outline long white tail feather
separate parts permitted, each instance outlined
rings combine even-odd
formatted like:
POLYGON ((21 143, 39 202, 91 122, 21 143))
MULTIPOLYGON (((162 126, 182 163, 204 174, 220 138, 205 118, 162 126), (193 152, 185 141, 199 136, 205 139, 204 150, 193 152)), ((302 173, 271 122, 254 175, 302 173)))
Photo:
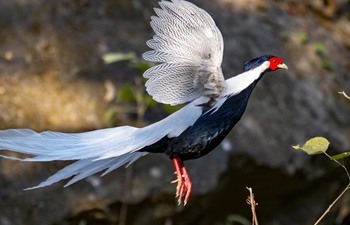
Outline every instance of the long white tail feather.
POLYGON ((36 186, 28 188, 24 190, 30 190, 45 187, 64 179, 74 176, 68 183, 63 186, 66 187, 71 185, 91 175, 99 172, 103 170, 108 169, 100 176, 103 176, 115 169, 116 169, 123 165, 127 163, 131 163, 148 153, 142 152, 136 152, 124 155, 110 159, 107 159, 99 161, 94 161, 87 159, 80 160, 65 167, 59 171, 55 174, 51 176, 45 181, 36 186))
POLYGON ((162 9, 155 9, 156 16, 151 16, 151 26, 155 33, 153 38, 146 43, 152 50, 143 54, 144 59, 149 61, 164 63, 147 70, 144 74, 144 78, 150 78, 146 84, 147 91, 156 101, 172 105, 180 104, 192 101, 202 96, 213 98, 218 98, 225 87, 225 81, 221 69, 221 65, 223 54, 223 41, 221 33, 208 13, 189 2, 181 0, 174 0, 171 2, 162 0, 159 4, 162 9))
POLYGON ((28 189, 41 188, 52 184, 61 180, 75 176, 65 185, 68 186, 86 177, 104 170, 104 175, 125 164, 131 164, 147 152, 137 152, 147 146, 151 145, 166 136, 170 137, 176 137, 189 127, 199 118, 202 113, 202 109, 198 106, 209 100, 206 98, 200 98, 162 120, 158 122, 142 128, 137 128, 129 126, 124 126, 81 133, 64 133, 47 131, 40 133, 27 129, 12 129, 0 131, 0 150, 5 150, 32 155, 34 157, 24 159, 11 156, 0 155, 0 157, 16 160, 27 161, 39 161, 41 162, 63 160, 78 160, 67 166, 37 186, 28 189))
POLYGON ((34 155, 36 157, 24 159, 26 161, 41 161, 64 160, 76 160, 97 157, 104 152, 115 150, 116 146, 122 148, 128 145, 134 133, 138 128, 127 126, 93 131, 82 133, 65 133, 48 131, 40 133, 26 129, 13 129, 0 131, 0 149, 5 149, 27 154, 34 155))

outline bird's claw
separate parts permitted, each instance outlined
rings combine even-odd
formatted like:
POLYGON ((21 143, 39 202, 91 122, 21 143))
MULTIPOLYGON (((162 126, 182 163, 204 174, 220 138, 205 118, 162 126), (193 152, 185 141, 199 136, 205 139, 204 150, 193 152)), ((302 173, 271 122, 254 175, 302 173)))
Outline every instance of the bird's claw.
POLYGON ((183 163, 179 160, 173 159, 176 171, 175 174, 177 175, 177 179, 171 182, 172 183, 177 183, 175 199, 176 197, 178 200, 178 205, 182 205, 181 204, 183 200, 184 206, 188 203, 188 202, 192 189, 192 184, 189 177, 185 167, 184 167, 183 163))
POLYGON ((192 189, 192 185, 188 177, 184 177, 181 182, 178 183, 177 186, 176 198, 178 198, 178 205, 181 205, 183 199, 184 205, 184 206, 186 205, 189 199, 192 189))

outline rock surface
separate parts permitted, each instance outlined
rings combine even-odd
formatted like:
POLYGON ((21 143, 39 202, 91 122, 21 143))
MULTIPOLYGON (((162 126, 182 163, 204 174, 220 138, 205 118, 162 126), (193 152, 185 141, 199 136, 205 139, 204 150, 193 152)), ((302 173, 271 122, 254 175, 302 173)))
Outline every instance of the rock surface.
MULTIPOLYGON (((259 1, 233 0, 201 1, 192 1, 206 10, 213 16, 224 37, 225 47, 223 70, 227 78, 239 74, 245 61, 264 54, 274 54, 282 57, 291 70, 266 75, 255 90, 243 119, 219 148, 208 156, 187 163, 194 183, 194 194, 189 205, 184 208, 176 208, 173 198, 174 186, 169 183, 174 178, 170 161, 163 156, 158 155, 142 158, 129 169, 120 169, 105 177, 93 176, 66 189, 61 188, 63 183, 47 188, 33 191, 22 191, 23 188, 35 185, 62 167, 65 163, 35 164, 0 160, 0 224, 153 224, 223 224, 228 214, 240 214, 249 218, 249 208, 245 206, 246 186, 256 187, 256 198, 261 205, 261 218, 265 224, 311 224, 335 195, 343 179, 341 170, 320 157, 310 157, 292 150, 290 146, 304 141, 314 136, 326 136, 330 141, 334 152, 350 151, 350 104, 336 92, 344 90, 350 93, 350 23, 349 2, 344 0, 322 1, 259 1), (301 205, 308 208, 307 213, 299 209, 301 205)), ((104 98, 111 82, 117 90, 130 83, 140 74, 125 63, 121 62, 106 66, 101 57, 108 52, 135 52, 139 55, 147 49, 145 42, 153 35, 148 22, 153 9, 157 4, 156 0, 112 1, 77 0, 73 1, 13 0, 0 3, 0 120, 0 128, 26 128, 71 132, 84 131, 106 127, 105 115, 112 109, 124 107, 121 103, 104 98)), ((128 115, 117 115, 121 122, 134 123, 128 115)), ((147 123, 161 119, 166 113, 157 113, 147 123)))

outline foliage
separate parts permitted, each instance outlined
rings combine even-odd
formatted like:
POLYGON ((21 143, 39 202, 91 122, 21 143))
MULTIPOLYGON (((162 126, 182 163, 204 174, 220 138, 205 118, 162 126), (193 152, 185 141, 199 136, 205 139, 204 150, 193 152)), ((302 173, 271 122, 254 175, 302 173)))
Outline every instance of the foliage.
POLYGON ((327 52, 327 48, 326 45, 320 42, 317 42, 312 45, 312 46, 315 52, 319 54, 325 54, 327 52))
POLYGON ((300 43, 305 44, 308 42, 309 38, 308 34, 305 32, 299 32, 298 34, 297 32, 297 37, 300 42, 300 43))
MULTIPOLYGON (((350 152, 345 152, 338 154, 331 157, 333 160, 338 160, 343 159, 350 156, 350 152)), ((338 92, 338 93, 343 95, 346 99, 350 100, 350 96, 348 96, 343 90, 342 92, 338 92)))
POLYGON ((328 213, 331 209, 341 198, 350 188, 350 176, 348 171, 346 167, 337 160, 342 159, 346 157, 350 154, 349 152, 344 153, 333 156, 328 155, 326 152, 329 146, 329 142, 326 138, 320 137, 316 137, 309 140, 301 147, 299 145, 293 146, 292 146, 294 149, 301 150, 305 152, 310 155, 319 154, 324 154, 330 159, 335 162, 343 168, 347 175, 349 182, 347 186, 344 189, 338 196, 329 206, 320 217, 314 224, 314 225, 318 225, 328 213))
POLYGON ((113 127, 115 125, 115 121, 117 121, 117 112, 116 108, 112 108, 108 109, 105 113, 104 111, 103 119, 104 123, 107 127, 113 127))
POLYGON ((301 150, 310 155, 320 154, 325 153, 328 148, 330 143, 329 142, 326 138, 322 137, 316 137, 306 141, 306 143, 301 147, 300 148, 299 144, 291 147, 297 150, 301 150))
POLYGON ((120 52, 115 52, 113 53, 108 53, 102 56, 104 63, 106 64, 110 64, 122 61, 126 61, 128 62, 130 67, 135 69, 140 73, 142 73, 152 66, 156 65, 155 63, 149 62, 139 58, 135 52, 124 53, 120 52))
POLYGON ((332 62, 330 60, 326 59, 322 59, 322 67, 327 70, 329 71, 333 71, 333 67, 334 67, 332 62))
POLYGON ((103 56, 103 61, 104 59, 105 64, 109 64, 121 61, 124 61, 133 60, 137 58, 135 53, 134 52, 124 53, 117 52, 115 53, 108 53, 103 56))
MULTIPOLYGON (((314 52, 319 55, 320 59, 320 65, 326 70, 331 72, 330 74, 331 78, 335 79, 338 75, 334 70, 334 65, 331 59, 328 58, 330 57, 326 57, 326 53, 328 52, 327 46, 324 43, 320 42, 315 42, 311 44, 311 46, 314 52)), ((305 31, 301 31, 295 34, 300 43, 306 45, 309 41, 310 38, 309 37, 308 33, 304 32, 305 31)))
MULTIPOLYGON (((144 115, 148 109, 156 106, 161 105, 161 108, 168 114, 172 113, 183 107, 183 105, 173 106, 166 105, 160 104, 153 100, 151 96, 146 93, 144 87, 145 83, 145 79, 139 77, 135 78, 133 85, 126 85, 122 87, 118 90, 116 94, 116 98, 119 103, 129 103, 130 105, 134 105, 134 107, 125 107, 121 109, 117 107, 114 107, 106 111, 104 120, 106 125, 111 127, 115 125, 117 119, 117 115, 119 112, 128 113, 135 113, 137 116, 137 121, 140 125, 142 123, 144 115)), ((157 64, 148 62, 138 57, 135 52, 124 53, 118 52, 105 54, 102 58, 106 64, 109 64, 124 61, 128 62, 128 66, 134 69, 141 75, 148 69, 157 64)))
MULTIPOLYGON (((349 181, 347 185, 344 189, 338 196, 328 207, 324 212, 314 224, 314 225, 318 225, 323 219, 330 211, 335 204, 339 201, 350 188, 350 176, 348 170, 342 163, 338 161, 347 157, 350 156, 350 152, 343 152, 343 153, 332 156, 328 155, 326 152, 328 148, 330 143, 326 138, 322 137, 317 137, 309 139, 301 148, 299 145, 292 146, 294 149, 301 150, 305 152, 310 155, 318 154, 322 154, 326 155, 329 159, 333 161, 343 168, 347 176, 348 180, 349 181)), ((337 92, 342 95, 346 98, 350 100, 350 98, 343 90, 342 92, 337 92)))
POLYGON ((350 156, 350 152, 343 152, 345 153, 338 154, 331 157, 333 160, 338 160, 343 159, 349 156, 350 156))
POLYGON ((338 75, 336 71, 334 69, 334 63, 333 63, 331 58, 327 57, 326 54, 328 51, 327 47, 324 43, 320 42, 316 42, 312 44, 312 47, 316 54, 318 54, 320 58, 320 62, 323 68, 331 73, 329 74, 332 79, 336 79, 338 75))

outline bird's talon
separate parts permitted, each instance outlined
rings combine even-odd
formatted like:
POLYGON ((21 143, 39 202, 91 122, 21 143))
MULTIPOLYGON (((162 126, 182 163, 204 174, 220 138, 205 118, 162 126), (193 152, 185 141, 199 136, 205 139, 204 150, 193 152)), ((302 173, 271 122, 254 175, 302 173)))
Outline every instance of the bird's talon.
POLYGON ((192 188, 192 184, 190 180, 187 172, 181 160, 177 158, 173 158, 173 162, 175 167, 177 177, 178 178, 170 183, 177 183, 176 189, 176 193, 175 197, 178 201, 178 205, 181 205, 182 201, 185 207, 186 203, 187 205, 191 192, 192 188))
POLYGON ((178 181, 178 179, 176 179, 172 181, 171 180, 171 184, 177 183, 178 181))

